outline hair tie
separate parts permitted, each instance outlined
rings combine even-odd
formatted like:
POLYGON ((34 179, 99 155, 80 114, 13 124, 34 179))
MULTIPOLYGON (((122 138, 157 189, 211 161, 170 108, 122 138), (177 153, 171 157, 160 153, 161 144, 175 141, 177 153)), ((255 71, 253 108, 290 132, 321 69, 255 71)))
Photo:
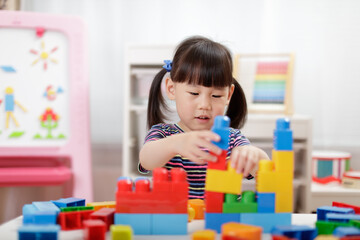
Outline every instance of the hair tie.
POLYGON ((163 68, 167 70, 167 72, 170 72, 172 68, 172 61, 170 60, 164 60, 165 65, 163 65, 163 68))

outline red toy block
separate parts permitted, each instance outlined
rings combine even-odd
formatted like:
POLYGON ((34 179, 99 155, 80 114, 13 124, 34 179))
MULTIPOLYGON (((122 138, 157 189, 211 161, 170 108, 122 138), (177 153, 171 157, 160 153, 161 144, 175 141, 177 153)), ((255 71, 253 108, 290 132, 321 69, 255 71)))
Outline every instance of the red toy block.
POLYGON ((215 155, 214 153, 210 152, 211 155, 217 156, 217 161, 215 162, 208 162, 208 169, 226 170, 227 169, 226 160, 227 154, 227 150, 222 150, 221 154, 219 155, 215 155))
POLYGON ((81 211, 65 212, 60 212, 58 216, 58 222, 61 227, 62 230, 70 230, 79 229, 83 228, 83 223, 82 225, 83 220, 87 220, 90 219, 90 215, 95 211, 92 210, 85 210, 81 211))
POLYGON ((222 238, 222 240, 248 240, 245 238, 243 238, 235 236, 227 235, 223 235, 222 238))
POLYGON ((214 192, 206 191, 206 197, 205 201, 206 211, 208 213, 222 213, 223 211, 224 193, 214 192))
POLYGON ((115 208, 103 208, 99 210, 94 212, 90 215, 90 219, 97 219, 103 221, 106 225, 106 229, 109 230, 111 225, 114 224, 114 220, 115 208))
POLYGON ((106 224, 101 220, 85 220, 83 221, 84 231, 84 240, 105 240, 106 236, 106 224))
POLYGON ((186 179, 186 173, 184 169, 180 168, 174 168, 169 171, 164 168, 158 168, 153 171, 153 190, 150 189, 150 181, 147 179, 142 179, 135 182, 135 191, 132 190, 132 182, 127 179, 121 179, 118 183, 118 190, 116 194, 116 212, 119 213, 187 213, 188 189, 188 183, 186 179))
POLYGON ((357 206, 344 203, 337 202, 333 202, 332 205, 333 206, 339 207, 352 208, 355 212, 355 214, 360 214, 360 206, 357 206))
POLYGON ((272 240, 297 240, 293 238, 289 238, 285 236, 277 235, 272 235, 272 240))
POLYGON ((341 240, 360 240, 360 236, 345 236, 341 238, 339 239, 341 240))

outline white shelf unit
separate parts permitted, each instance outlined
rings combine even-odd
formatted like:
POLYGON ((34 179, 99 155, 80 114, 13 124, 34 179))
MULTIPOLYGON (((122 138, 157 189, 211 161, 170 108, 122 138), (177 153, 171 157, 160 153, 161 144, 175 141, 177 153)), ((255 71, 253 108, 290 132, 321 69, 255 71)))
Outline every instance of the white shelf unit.
MULTIPOLYGON (((146 132, 146 118, 147 104, 146 99, 138 96, 139 93, 136 88, 139 84, 134 74, 140 75, 148 72, 151 76, 151 72, 155 75, 161 68, 164 65, 163 60, 173 58, 174 46, 137 46, 133 45, 127 47, 126 56, 124 92, 124 128, 122 176, 127 176, 136 177, 141 175, 137 169, 139 151, 143 143, 146 132)), ((299 212, 310 212, 309 204, 310 198, 310 185, 312 141, 312 121, 310 117, 296 115, 291 118, 291 127, 294 132, 295 166, 296 167, 294 185, 298 192, 295 196, 298 196, 295 201, 299 212)), ((271 151, 273 144, 273 131, 275 127, 276 119, 284 116, 278 115, 273 115, 249 114, 247 123, 242 131, 251 141, 255 145, 267 149, 271 151)), ((243 181, 247 188, 255 188, 254 181, 247 181, 243 181)), ((142 83, 141 87, 150 86, 149 83, 142 83)), ((144 89, 140 90, 143 94, 144 89)))
POLYGON ((153 45, 129 45, 126 48, 125 56, 124 83, 123 95, 124 93, 124 119, 123 152, 122 175, 125 176, 136 177, 141 175, 137 170, 137 166, 139 159, 138 155, 147 131, 146 126, 147 100, 148 91, 149 91, 152 80, 156 73, 160 71, 162 66, 164 65, 163 60, 172 59, 175 46, 153 45))

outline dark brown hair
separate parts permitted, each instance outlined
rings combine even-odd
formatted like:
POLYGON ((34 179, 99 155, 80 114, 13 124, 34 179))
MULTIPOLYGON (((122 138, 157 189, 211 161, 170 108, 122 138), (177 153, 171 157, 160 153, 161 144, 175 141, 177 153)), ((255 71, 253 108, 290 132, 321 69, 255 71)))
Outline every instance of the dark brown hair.
MULTIPOLYGON (((207 87, 230 87, 233 83, 235 88, 227 110, 226 114, 231 120, 231 127, 236 128, 240 128, 245 124, 247 113, 247 105, 244 93, 240 85, 232 76, 233 68, 232 58, 229 50, 221 44, 200 36, 195 36, 186 39, 179 44, 176 50, 172 63, 172 68, 170 72, 170 77, 173 82, 186 83, 200 85, 207 87)), ((163 111, 168 109, 161 91, 161 83, 167 70, 163 69, 155 76, 150 89, 147 116, 147 122, 148 128, 159 123, 163 123, 166 117, 163 111)))

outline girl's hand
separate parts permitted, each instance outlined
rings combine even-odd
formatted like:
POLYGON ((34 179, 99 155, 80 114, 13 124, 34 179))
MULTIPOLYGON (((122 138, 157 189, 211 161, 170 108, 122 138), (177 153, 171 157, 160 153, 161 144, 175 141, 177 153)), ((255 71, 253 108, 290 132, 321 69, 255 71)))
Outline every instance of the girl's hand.
POLYGON ((217 157, 209 153, 212 152, 217 155, 221 154, 221 149, 212 143, 210 142, 212 141, 216 142, 220 141, 220 136, 210 131, 193 131, 180 134, 173 136, 177 138, 176 144, 175 148, 177 153, 190 160, 198 164, 204 164, 208 161, 213 161, 213 162, 217 161, 217 157), (206 152, 205 149, 209 151, 210 152, 206 152))
POLYGON ((231 165, 236 171, 236 172, 240 174, 242 173, 244 177, 247 177, 254 168, 257 167, 258 163, 261 159, 269 159, 266 153, 262 150, 254 146, 249 145, 245 145, 243 146, 238 146, 232 149, 232 152, 230 157, 231 165))

